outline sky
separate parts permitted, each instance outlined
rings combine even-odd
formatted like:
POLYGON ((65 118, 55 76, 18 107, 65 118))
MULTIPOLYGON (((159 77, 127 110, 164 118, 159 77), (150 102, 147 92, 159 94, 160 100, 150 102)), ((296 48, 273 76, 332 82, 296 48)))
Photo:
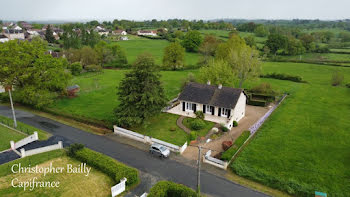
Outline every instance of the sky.
POLYGON ((0 0, 0 20, 25 20, 29 21, 56 20, 97 20, 101 21, 106 20, 121 19, 140 20, 163 19, 179 18, 180 19, 203 19, 203 20, 228 18, 233 19, 310 19, 333 20, 350 18, 350 0, 54 0, 0 0))

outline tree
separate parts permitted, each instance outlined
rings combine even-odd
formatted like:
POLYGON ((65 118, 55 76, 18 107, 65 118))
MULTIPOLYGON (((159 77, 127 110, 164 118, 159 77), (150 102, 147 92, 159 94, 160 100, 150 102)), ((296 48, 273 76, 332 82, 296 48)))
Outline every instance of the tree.
POLYGON ((255 47, 256 46, 255 37, 251 35, 248 36, 244 38, 244 39, 247 45, 251 47, 255 47))
POLYGON ((45 35, 45 39, 50 43, 54 43, 55 41, 55 37, 54 39, 52 28, 51 30, 51 25, 48 25, 46 31, 45 35))
POLYGON ((239 51, 240 50, 244 47, 246 46, 245 40, 238 35, 237 34, 233 34, 227 42, 221 43, 218 46, 215 53, 215 58, 225 60, 227 60, 231 50, 239 51))
POLYGON ((259 54, 257 50, 253 49, 248 46, 244 46, 241 50, 231 50, 228 59, 228 63, 231 67, 236 76, 239 80, 239 88, 242 88, 243 84, 247 79, 252 78, 258 77, 260 73, 261 69, 261 63, 259 59, 259 54))
POLYGON ((188 31, 185 36, 182 44, 185 49, 189 52, 197 52, 199 47, 201 44, 203 40, 200 32, 196 31, 188 31))
POLYGON ((88 46, 84 46, 81 50, 80 48, 80 60, 83 66, 84 67, 88 65, 94 65, 98 64, 98 55, 95 50, 88 46))
POLYGON ((160 76, 159 71, 156 65, 153 57, 149 53, 145 53, 138 56, 135 62, 131 71, 125 75, 124 79, 120 82, 117 93, 120 103, 115 110, 115 114, 117 118, 117 124, 121 126, 129 127, 132 125, 138 125, 143 123, 146 119, 158 114, 161 110, 166 104, 166 100, 163 88, 160 81, 160 76))
POLYGON ((25 41, 19 42, 15 40, 4 43, 0 45, 0 84, 5 86, 9 85, 13 86, 16 90, 13 95, 15 101, 32 106, 37 108, 41 108, 53 102, 54 99, 59 95, 64 94, 68 81, 70 77, 69 73, 65 72, 66 65, 64 59, 60 58, 54 58, 50 55, 45 55, 47 43, 38 38, 34 38, 31 42, 25 41))
POLYGON ((305 53, 305 49, 303 45, 300 40, 295 39, 295 38, 291 36, 288 38, 288 42, 286 47, 285 52, 287 55, 299 55, 305 53))
POLYGON ((176 70, 183 67, 184 66, 184 62, 185 50, 178 42, 175 42, 170 44, 164 49, 163 64, 164 67, 169 67, 173 70, 176 70))
POLYGON ((211 58, 212 58, 215 56, 215 52, 220 42, 215 36, 211 35, 206 35, 204 39, 204 40, 199 48, 199 53, 203 54, 202 55, 201 64, 207 64, 211 58))
POLYGON ((288 40, 286 36, 279 34, 270 34, 268 37, 268 38, 265 45, 266 46, 269 48, 272 53, 276 55, 277 51, 281 49, 283 49, 287 46, 288 40))
POLYGON ((306 50, 306 51, 310 52, 314 51, 316 47, 314 41, 314 37, 312 35, 308 34, 305 34, 301 36, 300 39, 303 45, 306 50))
POLYGON ((75 75, 76 76, 80 74, 82 70, 82 64, 81 66, 80 62, 75 62, 71 64, 69 68, 70 68, 72 75, 75 75))
POLYGON ((255 28, 254 33, 257 37, 264 37, 268 36, 269 32, 268 29, 266 29, 264 25, 259 25, 255 28))
POLYGON ((225 86, 231 86, 231 88, 234 84, 235 75, 232 69, 225 60, 210 60, 207 66, 201 67, 199 71, 199 81, 203 83, 205 83, 209 80, 212 84, 216 84, 217 85, 221 84, 225 86))
POLYGON ((94 48, 97 53, 98 57, 98 61, 102 66, 103 67, 107 66, 118 67, 123 67, 127 65, 128 63, 125 53, 119 45, 114 43, 115 44, 108 44, 104 41, 100 41, 100 42, 96 44, 95 48, 94 48))

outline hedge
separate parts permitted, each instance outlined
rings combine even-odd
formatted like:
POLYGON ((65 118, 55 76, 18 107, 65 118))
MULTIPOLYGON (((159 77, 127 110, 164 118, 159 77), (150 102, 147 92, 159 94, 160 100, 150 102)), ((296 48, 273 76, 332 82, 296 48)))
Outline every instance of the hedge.
POLYGON ((97 152, 91 150, 87 148, 84 148, 77 150, 70 155, 72 157, 82 162, 84 162, 93 167, 101 171, 109 176, 118 183, 119 183, 122 178, 126 177, 127 179, 126 185, 128 186, 132 186, 139 183, 139 178, 138 171, 135 169, 127 166, 107 156, 97 152))
POLYGON ((221 158, 223 160, 227 161, 231 160, 234 155, 238 150, 244 143, 249 137, 250 135, 250 131, 246 130, 238 137, 230 148, 226 151, 222 153, 221 158))
POLYGON ((282 80, 287 80, 295 82, 303 83, 307 83, 301 79, 303 78, 299 76, 295 76, 286 74, 274 73, 269 73, 271 74, 260 75, 261 78, 272 78, 282 80))
POLYGON ((193 190, 190 188, 183 185, 168 181, 159 181, 157 184, 152 187, 148 195, 148 197, 197 197, 197 193, 193 190))
POLYGON ((258 106, 262 106, 263 107, 267 106, 267 101, 259 100, 255 100, 249 99, 248 101, 248 105, 258 106))

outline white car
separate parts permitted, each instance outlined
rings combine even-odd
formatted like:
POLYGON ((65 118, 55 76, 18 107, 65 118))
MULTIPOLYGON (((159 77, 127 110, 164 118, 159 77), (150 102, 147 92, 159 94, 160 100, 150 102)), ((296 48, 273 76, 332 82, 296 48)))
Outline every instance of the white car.
POLYGON ((150 153, 156 155, 160 157, 167 158, 170 154, 170 150, 164 146, 159 144, 152 144, 149 151, 150 153))

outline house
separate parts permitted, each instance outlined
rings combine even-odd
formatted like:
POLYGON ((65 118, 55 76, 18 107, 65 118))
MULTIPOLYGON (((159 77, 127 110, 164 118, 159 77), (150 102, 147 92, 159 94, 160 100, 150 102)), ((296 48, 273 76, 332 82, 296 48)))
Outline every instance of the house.
POLYGON ((130 39, 126 36, 122 36, 118 39, 124 41, 128 40, 130 39))
POLYGON ((4 87, 0 85, 0 93, 1 93, 5 92, 5 88, 4 87))
POLYGON ((157 31, 151 30, 139 30, 138 32, 137 30, 137 35, 146 36, 157 36, 157 31))
POLYGON ((123 36, 127 35, 127 32, 124 30, 114 30, 112 33, 115 35, 123 35, 123 36))
POLYGON ((0 34, 0 43, 3 43, 9 41, 9 39, 4 35, 0 34))
POLYGON ((202 111, 205 115, 205 120, 211 121, 225 125, 227 128, 231 129, 233 125, 233 121, 238 121, 242 119, 245 115, 247 96, 242 89, 227 87, 213 85, 212 86, 208 80, 208 84, 202 84, 191 82, 186 84, 183 90, 180 94, 178 98, 178 105, 167 111, 167 112, 190 117, 195 117, 195 111, 202 111))
POLYGON ((40 33, 38 33, 42 31, 39 29, 29 29, 31 30, 27 30, 27 36, 25 36, 29 39, 33 39, 33 37, 38 36, 40 36, 40 33))
POLYGON ((16 29, 5 29, 4 31, 4 35, 10 40, 18 39, 23 40, 25 39, 25 36, 23 30, 18 30, 18 28, 16 29))

